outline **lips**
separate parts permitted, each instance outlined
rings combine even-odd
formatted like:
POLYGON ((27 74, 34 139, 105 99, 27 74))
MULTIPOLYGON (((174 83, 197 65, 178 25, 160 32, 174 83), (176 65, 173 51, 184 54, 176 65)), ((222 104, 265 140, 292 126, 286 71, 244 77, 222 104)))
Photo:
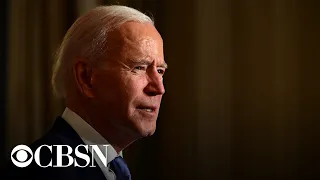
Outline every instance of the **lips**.
POLYGON ((150 112, 151 113, 156 111, 157 107, 155 106, 143 105, 141 105, 136 108, 138 109, 146 112, 150 112))

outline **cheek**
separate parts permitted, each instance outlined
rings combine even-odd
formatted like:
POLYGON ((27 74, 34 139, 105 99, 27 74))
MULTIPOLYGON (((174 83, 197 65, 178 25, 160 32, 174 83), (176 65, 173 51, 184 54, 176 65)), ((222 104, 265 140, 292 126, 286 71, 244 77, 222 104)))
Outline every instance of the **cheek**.
POLYGON ((145 76, 141 75, 130 75, 132 76, 127 76, 124 81, 125 82, 125 86, 124 88, 126 93, 130 99, 130 101, 134 101, 135 99, 139 99, 142 95, 143 97, 143 91, 147 84, 147 81, 145 76))
POLYGON ((113 103, 116 101, 119 96, 119 89, 121 89, 121 85, 119 79, 119 78, 115 77, 117 76, 101 74, 95 79, 94 86, 97 101, 100 101, 105 104, 106 103, 108 104, 113 103))
POLYGON ((147 84, 147 79, 145 75, 141 74, 132 74, 132 72, 124 71, 122 73, 109 75, 104 74, 97 77, 95 83, 96 99, 105 106, 105 105, 113 107, 117 109, 122 109, 126 107, 131 104, 135 104, 138 100, 144 99, 144 89, 147 84))

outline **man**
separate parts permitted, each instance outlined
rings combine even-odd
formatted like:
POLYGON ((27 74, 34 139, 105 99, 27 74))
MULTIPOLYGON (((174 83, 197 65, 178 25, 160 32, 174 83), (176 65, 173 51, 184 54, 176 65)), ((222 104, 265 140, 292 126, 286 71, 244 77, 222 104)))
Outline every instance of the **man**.
MULTIPOLYGON (((122 150, 138 139, 152 135, 156 128, 156 122, 160 107, 162 96, 165 92, 163 84, 163 76, 167 67, 164 60, 162 39, 150 18, 137 10, 123 6, 101 6, 93 9, 83 16, 77 19, 67 32, 58 52, 52 78, 52 83, 57 96, 65 98, 66 108, 62 115, 57 118, 52 128, 46 135, 29 146, 33 152, 42 145, 66 145, 71 146, 73 150, 79 145, 99 145, 101 152, 105 152, 102 145, 108 145, 107 158, 107 167, 94 155, 96 167, 76 167, 72 165, 68 167, 41 167, 33 162, 25 168, 18 168, 11 164, 6 173, 8 179, 21 178, 44 179, 106 179, 110 180, 117 179, 131 179, 130 172, 122 157, 122 150)), ((57 151, 52 152, 43 150, 40 157, 43 165, 48 165, 52 159, 53 164, 57 163, 57 159, 51 156, 57 151)), ((72 157, 83 163, 75 154, 71 153, 72 157)), ((90 151, 81 151, 90 155, 94 152, 90 151)), ((64 158, 63 163, 68 162, 64 158)))

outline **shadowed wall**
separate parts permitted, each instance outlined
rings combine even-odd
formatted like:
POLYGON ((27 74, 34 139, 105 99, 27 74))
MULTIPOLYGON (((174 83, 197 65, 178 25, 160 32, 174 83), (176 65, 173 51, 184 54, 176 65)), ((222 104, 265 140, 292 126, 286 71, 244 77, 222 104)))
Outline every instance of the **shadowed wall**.
POLYGON ((101 4, 113 4, 117 3, 132 6, 154 17, 156 25, 164 40, 165 59, 169 65, 164 81, 166 89, 161 108, 155 135, 138 141, 125 150, 124 156, 128 163, 134 179, 247 179, 316 179, 320 177, 318 169, 319 129, 320 86, 318 82, 319 74, 319 28, 320 6, 317 0, 245 0, 241 1, 231 0, 198 0, 172 1, 148 0, 94 1, 76 0, 70 1, 56 0, 40 1, 12 0, 9 9, 7 73, 6 124, 6 151, 10 152, 11 148, 18 143, 30 143, 44 133, 50 126, 55 117, 63 112, 63 102, 55 99, 51 94, 50 78, 52 55, 60 42, 64 34, 76 17, 92 7, 101 4))

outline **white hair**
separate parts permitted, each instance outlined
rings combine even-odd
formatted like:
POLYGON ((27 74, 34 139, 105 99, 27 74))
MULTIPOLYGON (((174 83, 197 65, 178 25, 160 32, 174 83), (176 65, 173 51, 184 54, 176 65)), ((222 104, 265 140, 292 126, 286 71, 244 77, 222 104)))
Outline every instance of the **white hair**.
POLYGON ((67 32, 56 54, 55 64, 53 66, 53 72, 51 81, 55 95, 58 97, 66 97, 66 85, 72 76, 72 67, 75 57, 79 56, 90 61, 98 60, 102 55, 106 57, 107 43, 107 33, 119 27, 125 22, 132 21, 143 23, 152 23, 154 26, 154 21, 150 17, 135 9, 129 7, 117 5, 112 5, 110 6, 98 6, 77 19, 67 32))

